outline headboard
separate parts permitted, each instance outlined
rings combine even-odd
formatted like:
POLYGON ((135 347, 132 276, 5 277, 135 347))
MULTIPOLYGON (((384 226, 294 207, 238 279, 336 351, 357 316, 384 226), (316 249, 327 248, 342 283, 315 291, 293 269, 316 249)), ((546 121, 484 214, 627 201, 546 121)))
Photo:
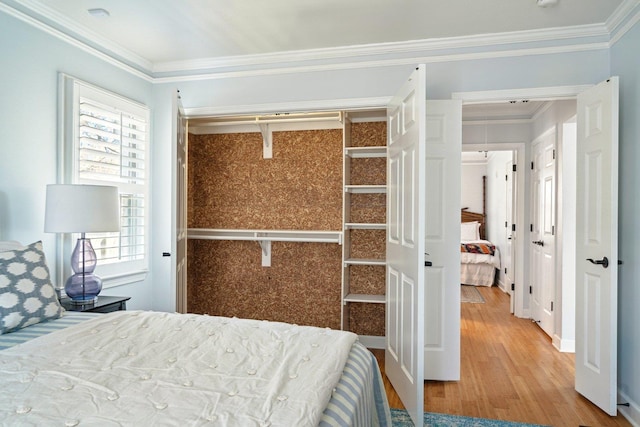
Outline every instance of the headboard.
POLYGON ((485 221, 485 215, 480 213, 471 212, 467 210, 469 208, 461 208, 461 222, 472 222, 476 221, 480 223, 480 227, 479 232, 481 240, 486 240, 485 221))

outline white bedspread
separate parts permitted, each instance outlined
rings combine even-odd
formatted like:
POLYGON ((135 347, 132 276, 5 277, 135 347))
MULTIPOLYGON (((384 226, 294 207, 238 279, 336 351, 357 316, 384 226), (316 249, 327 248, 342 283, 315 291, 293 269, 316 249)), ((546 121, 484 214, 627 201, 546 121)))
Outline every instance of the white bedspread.
POLYGON ((316 426, 342 372, 350 349, 356 338, 352 333, 280 323, 231 318, 149 312, 122 311, 108 314, 0 352, 0 422, 4 425, 122 425, 143 426, 147 425, 302 426, 316 426))

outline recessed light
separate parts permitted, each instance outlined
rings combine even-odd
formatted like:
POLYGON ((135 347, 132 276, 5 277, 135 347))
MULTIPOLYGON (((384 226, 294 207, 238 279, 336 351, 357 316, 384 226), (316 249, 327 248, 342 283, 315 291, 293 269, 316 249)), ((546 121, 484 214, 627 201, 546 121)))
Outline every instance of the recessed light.
POLYGON ((91 8, 93 9, 88 9, 87 12, 92 16, 96 18, 102 19, 106 18, 110 16, 110 14, 106 9, 102 8, 91 8))
POLYGON ((558 2, 558 0, 537 0, 537 5, 541 7, 545 7, 552 6, 556 5, 558 2))

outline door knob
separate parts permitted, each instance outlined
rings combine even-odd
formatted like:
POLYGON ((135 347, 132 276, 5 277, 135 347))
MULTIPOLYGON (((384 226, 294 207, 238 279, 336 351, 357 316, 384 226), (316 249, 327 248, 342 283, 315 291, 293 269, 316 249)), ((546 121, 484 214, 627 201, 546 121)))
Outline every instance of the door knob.
POLYGON ((540 240, 536 241, 533 241, 532 243, 540 246, 544 246, 544 241, 540 240))
POLYGON ((597 265, 601 265, 604 267, 602 268, 607 268, 609 265, 609 261, 607 257, 602 258, 604 259, 598 260, 594 260, 590 258, 586 259, 591 263, 597 265))

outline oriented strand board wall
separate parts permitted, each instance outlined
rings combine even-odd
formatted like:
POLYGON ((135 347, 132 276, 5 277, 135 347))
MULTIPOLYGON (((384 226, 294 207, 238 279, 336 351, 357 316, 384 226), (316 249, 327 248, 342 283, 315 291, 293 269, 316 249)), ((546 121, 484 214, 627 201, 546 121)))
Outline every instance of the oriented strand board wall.
MULTIPOLYGON (((340 230, 342 226, 342 130, 314 131, 273 132, 273 159, 262 159, 262 139, 260 134, 189 135, 189 228, 340 230)), ((272 267, 261 267, 261 250, 257 242, 190 240, 188 260, 188 310, 196 313, 273 320, 340 329, 341 247, 336 244, 319 244, 272 242, 272 267)))
MULTIPOLYGON (((190 228, 342 230, 342 132, 338 130, 274 132, 273 159, 262 160, 262 139, 260 134, 189 135, 189 195, 188 220, 190 228)), ((319 244, 273 242, 272 247, 272 267, 261 267, 261 250, 256 242, 191 240, 188 244, 188 308, 189 312, 279 321, 340 329, 342 247, 336 244, 319 244)), ((353 332, 370 335, 384 335, 384 305, 354 304, 350 314, 353 332)), ((352 221, 385 222, 386 203, 384 195, 353 195, 351 209, 352 221)), ((384 258, 384 231, 351 230, 355 255, 384 258)), ((352 165, 352 177, 363 183, 386 184, 386 163, 384 159, 357 159, 352 165)), ((384 293, 384 267, 359 267, 352 277, 352 287, 362 293, 384 293)), ((386 123, 357 123, 352 126, 352 145, 386 145, 386 123)))

